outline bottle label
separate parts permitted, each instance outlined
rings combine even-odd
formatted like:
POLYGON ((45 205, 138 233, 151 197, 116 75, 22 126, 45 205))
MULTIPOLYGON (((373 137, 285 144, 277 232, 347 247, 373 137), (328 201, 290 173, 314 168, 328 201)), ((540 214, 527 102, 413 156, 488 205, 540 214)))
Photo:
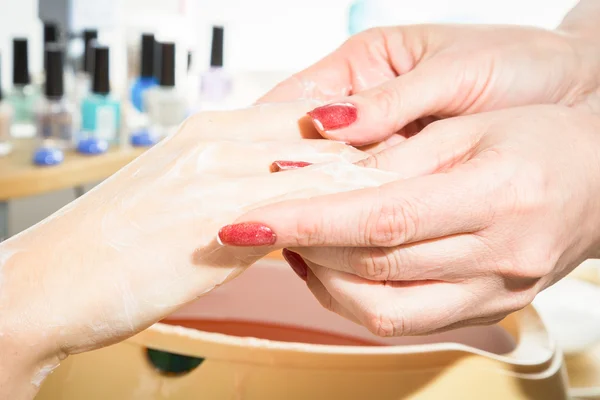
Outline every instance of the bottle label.
POLYGON ((117 137, 117 120, 115 111, 113 106, 108 105, 106 106, 101 106, 97 107, 96 112, 96 131, 98 138, 103 139, 109 141, 114 141, 117 137))

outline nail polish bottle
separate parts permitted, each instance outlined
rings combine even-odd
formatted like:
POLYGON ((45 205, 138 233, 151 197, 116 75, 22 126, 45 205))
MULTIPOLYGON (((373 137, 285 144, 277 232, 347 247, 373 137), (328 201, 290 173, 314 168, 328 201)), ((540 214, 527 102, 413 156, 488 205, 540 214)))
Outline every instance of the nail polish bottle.
POLYGON ((90 29, 83 31, 83 39, 84 49, 82 57, 79 64, 79 69, 75 75, 72 90, 70 96, 73 103, 77 105, 81 103, 89 94, 91 86, 91 79, 94 63, 94 51, 93 47, 97 40, 98 36, 97 30, 90 29))
MULTIPOLYGON (((0 82, 0 157, 8 154, 12 151, 12 147, 10 129, 12 121, 13 115, 13 111, 11 106, 4 100, 3 93, 0 82)), ((1 76, 0 81, 1 83, 1 76)), ((0 64, 1 67, 1 61, 0 64)))
POLYGON ((140 76, 135 81, 131 90, 131 99, 132 103, 137 110, 144 113, 143 95, 146 90, 158 86, 158 81, 155 76, 154 69, 154 52, 156 44, 154 34, 142 34, 141 59, 141 67, 140 76))
POLYGON ((35 124, 34 115, 35 107, 39 98, 38 92, 32 84, 29 70, 28 51, 28 40, 20 37, 13 40, 13 88, 6 98, 7 102, 12 106, 14 113, 13 125, 11 129, 12 136, 16 138, 29 138, 35 136, 35 124))
POLYGON ((224 39, 224 28, 220 26, 214 26, 212 32, 212 39, 210 67, 206 72, 202 74, 201 81, 201 101, 204 103, 218 103, 224 101, 231 92, 232 88, 232 81, 230 76, 223 67, 224 39))
POLYGON ((176 87, 175 43, 169 42, 164 43, 160 43, 158 47, 159 71, 158 70, 159 85, 146 91, 144 95, 144 106, 148 113, 150 124, 150 128, 149 132, 152 137, 159 140, 174 132, 185 119, 187 115, 187 103, 185 94, 176 87))
POLYGON ((119 143, 119 135, 121 120, 121 108, 119 100, 111 95, 110 91, 109 58, 109 50, 108 46, 95 45, 93 53, 93 60, 94 58, 92 85, 91 93, 83 101, 81 105, 82 123, 82 139, 78 145, 78 150, 83 153, 90 154, 97 154, 105 152, 109 145, 115 145, 119 143))
POLYGON ((34 163, 40 165, 57 165, 64 159, 63 150, 72 148, 74 143, 73 127, 73 114, 74 108, 64 95, 64 68, 65 56, 63 48, 58 44, 48 44, 45 51, 46 67, 46 78, 44 88, 44 97, 37 112, 38 134, 40 141, 40 146, 34 154, 34 163))

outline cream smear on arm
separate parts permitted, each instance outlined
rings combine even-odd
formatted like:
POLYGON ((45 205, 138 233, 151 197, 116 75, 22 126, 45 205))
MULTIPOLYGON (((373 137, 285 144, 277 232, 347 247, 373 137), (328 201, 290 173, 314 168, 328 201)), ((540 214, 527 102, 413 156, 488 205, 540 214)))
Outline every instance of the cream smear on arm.
POLYGON ((286 199, 297 199, 381 185, 395 179, 391 173, 357 167, 351 163, 366 157, 364 153, 340 143, 322 140, 298 139, 302 126, 297 120, 311 107, 311 103, 258 106, 238 111, 199 114, 186 122, 178 132, 160 143, 87 194, 33 227, 0 245, 0 338, 8 338, 25 349, 34 349, 34 367, 24 373, 28 378, 13 379, 13 385, 38 386, 63 357, 105 346, 128 338, 193 300, 236 276, 273 249, 223 247, 216 240, 218 230, 251 209, 286 199), (276 174, 269 173, 270 162, 287 159, 306 161, 317 165, 276 174))

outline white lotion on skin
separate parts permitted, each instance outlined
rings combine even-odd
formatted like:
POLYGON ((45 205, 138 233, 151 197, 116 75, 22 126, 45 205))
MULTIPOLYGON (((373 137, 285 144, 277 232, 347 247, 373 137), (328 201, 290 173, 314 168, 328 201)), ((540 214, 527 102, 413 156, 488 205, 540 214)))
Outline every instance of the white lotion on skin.
POLYGON ((41 385, 45 380, 55 369, 59 367, 60 363, 55 363, 57 364, 51 364, 41 367, 34 376, 31 382, 33 385, 39 388, 41 385))

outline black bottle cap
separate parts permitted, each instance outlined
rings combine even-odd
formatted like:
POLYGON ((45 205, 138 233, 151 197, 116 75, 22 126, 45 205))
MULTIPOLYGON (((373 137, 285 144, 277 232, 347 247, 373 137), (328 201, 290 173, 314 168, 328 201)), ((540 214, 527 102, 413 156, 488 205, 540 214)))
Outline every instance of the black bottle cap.
POLYGON ((159 43, 159 71, 158 78, 160 86, 167 87, 175 87, 175 43, 169 42, 159 43))
POLYGON ((44 69, 48 68, 47 67, 47 59, 46 55, 45 48, 49 43, 56 43, 60 42, 60 33, 59 28, 57 24, 53 22, 44 22, 44 38, 43 36, 44 43, 44 69))
POLYGON ((59 44, 51 43, 46 45, 45 53, 46 61, 46 71, 45 92, 46 98, 61 98, 64 94, 64 50, 59 44))
POLYGON ((94 62, 93 69, 93 80, 92 91, 93 93, 105 95, 110 93, 109 57, 109 47, 97 45, 92 49, 94 62))
POLYGON ((54 22, 45 22, 44 25, 44 45, 48 44, 49 43, 56 43, 60 41, 60 33, 58 25, 54 22))
POLYGON ((93 46, 98 37, 98 33, 97 30, 89 30, 84 30, 83 35, 84 47, 84 51, 82 63, 82 67, 83 71, 89 74, 93 73, 94 66, 93 53, 94 55, 93 46))
POLYGON ((210 67, 223 67, 223 54, 224 32, 224 28, 220 26, 213 26, 212 39, 211 54, 210 67))
POLYGON ((142 34, 141 60, 141 77, 154 77, 154 71, 155 55, 154 55, 156 43, 155 38, 153 34, 142 34))
POLYGON ((19 38, 15 38, 13 41, 13 85, 25 85, 30 84, 31 81, 30 78, 28 60, 28 43, 27 39, 19 38))

